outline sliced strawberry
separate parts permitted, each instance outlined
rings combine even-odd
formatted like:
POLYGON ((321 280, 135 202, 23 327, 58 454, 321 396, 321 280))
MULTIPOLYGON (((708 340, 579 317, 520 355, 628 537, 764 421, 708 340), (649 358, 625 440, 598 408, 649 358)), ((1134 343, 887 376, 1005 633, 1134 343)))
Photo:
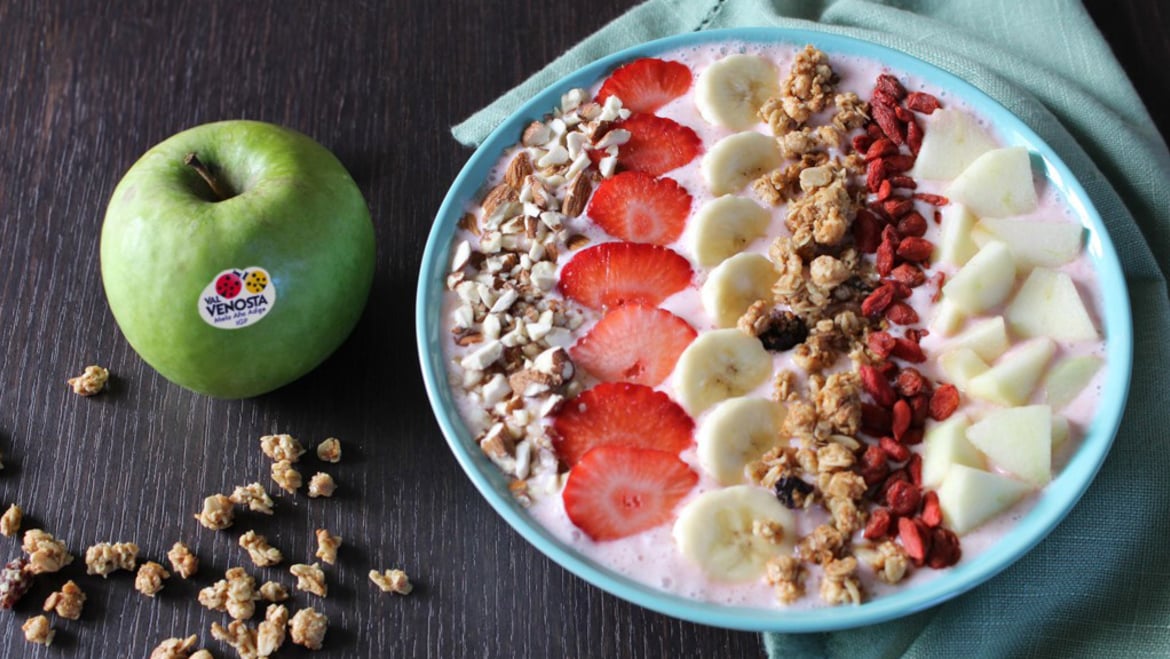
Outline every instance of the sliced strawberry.
POLYGON ((570 351, 575 363, 602 381, 625 381, 655 387, 668 377, 681 354, 696 336, 696 331, 685 321, 668 311, 638 304, 626 304, 610 310, 570 351))
POLYGON ((564 506, 570 521, 592 538, 599 541, 623 538, 665 524, 671 520, 675 506, 688 494, 698 481, 698 475, 676 455, 659 450, 621 446, 601 446, 590 450, 570 472, 562 494, 564 506))
POLYGON ((562 269, 559 286, 567 297, 593 309, 602 310, 628 303, 638 303, 653 307, 692 283, 693 271, 689 261, 669 248, 649 244, 622 242, 607 242, 579 251, 562 269))
POLYGON ((684 229, 692 206, 692 196, 672 178, 657 178, 640 171, 625 171, 602 181, 591 198, 587 211, 590 218, 610 235, 628 241, 663 245, 677 241, 684 229))
POLYGON ((685 411, 665 394, 643 385, 627 383, 601 383, 564 404, 554 421, 555 434, 553 441, 559 456, 566 464, 573 466, 592 448, 603 445, 615 445, 662 450, 675 455, 692 445, 695 423, 685 411))
POLYGON ((672 120, 649 114, 634 113, 617 126, 630 132, 630 139, 619 147, 617 163, 623 169, 641 171, 654 176, 659 176, 687 164, 701 152, 701 140, 693 130, 672 120))
POLYGON ((651 58, 644 58, 629 63, 615 70, 602 85, 596 97, 597 102, 602 103, 611 95, 616 95, 622 102, 622 106, 634 112, 652 113, 674 99, 686 93, 691 86, 692 76, 690 69, 682 63, 651 58))

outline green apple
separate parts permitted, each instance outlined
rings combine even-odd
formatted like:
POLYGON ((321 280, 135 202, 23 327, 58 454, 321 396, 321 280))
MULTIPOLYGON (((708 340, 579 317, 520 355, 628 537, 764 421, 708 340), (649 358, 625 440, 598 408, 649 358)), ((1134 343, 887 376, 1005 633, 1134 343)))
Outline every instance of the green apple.
POLYGON ((967 440, 967 433, 970 423, 964 415, 955 415, 940 423, 935 424, 926 432, 923 444, 922 483, 924 487, 936 487, 942 482, 952 464, 959 464, 969 467, 981 469, 985 466, 983 455, 967 440))
POLYGON ((947 349, 969 348, 981 359, 987 362, 993 361, 1006 352, 1010 344, 1008 339, 1005 320, 1002 316, 987 317, 972 323, 962 332, 950 340, 946 345, 947 349))
POLYGON ((986 244, 965 263, 947 282, 942 288, 944 297, 952 301, 960 310, 973 314, 977 314, 998 306, 1008 297, 1015 283, 1016 268, 1014 260, 1008 247, 999 241, 993 241, 986 244))
POLYGON ((196 126, 155 145, 132 166, 113 192, 101 234, 101 269, 107 299, 119 327, 138 354, 167 379, 195 391, 222 398, 254 397, 293 381, 317 366, 345 340, 359 319, 368 296, 374 271, 375 239, 367 204, 345 167, 324 147, 296 131, 256 121, 227 121, 196 126))
POLYGON ((972 349, 968 347, 959 347, 948 351, 939 356, 938 360, 939 366, 949 382, 953 384, 961 391, 966 391, 971 379, 989 370, 989 365, 972 349))
POLYGON ((970 396, 1001 405, 1010 406, 1022 405, 1027 401, 1045 373, 1049 362, 1056 350, 1056 344, 1047 337, 1037 337, 1021 344, 1001 358, 996 364, 986 371, 973 377, 968 381, 967 392, 970 396))
POLYGON ((1065 358, 1055 364, 1051 369, 1044 383, 1046 401, 1055 409, 1062 408, 1074 400, 1089 383, 1103 364, 1103 359, 1094 355, 1074 355, 1065 358))
POLYGON ((949 180, 956 177, 982 154, 997 147, 996 141, 973 115, 963 111, 945 108, 937 110, 928 117, 924 137, 911 173, 912 177, 939 180, 949 180))
POLYGON ((1009 508, 1033 491, 1032 486, 1006 476, 977 469, 960 464, 951 464, 937 492, 946 525, 956 533, 962 534, 976 528, 993 517, 1009 508))
POLYGON ((985 454, 995 465, 1029 483, 1041 487, 1051 481, 1051 462, 1053 435, 1053 413, 1048 405, 1031 405, 1027 406, 994 410, 968 428, 966 436, 970 443, 985 454))
POLYGON ((1013 332, 1022 337, 1048 336, 1061 341, 1077 341, 1096 340, 1099 335, 1072 279, 1065 272, 1037 267, 1030 274, 1005 310, 1005 317, 1013 332))
POLYGON ((1051 267, 1060 266, 1076 258, 1081 250, 1084 237, 1084 228, 1077 223, 1058 221, 1030 221, 1015 219, 984 218, 979 223, 979 227, 982 231, 1006 244, 1012 252, 1018 267, 1044 266, 1051 267))
POLYGON ((976 224, 976 218, 966 207, 957 203, 952 203, 944 207, 941 212, 941 232, 933 254, 933 261, 951 263, 957 266, 962 266, 978 251, 978 247, 972 238, 972 231, 976 224))
POLYGON ((1029 153, 1026 148, 1017 146, 991 150, 980 155, 955 178, 946 190, 946 195, 952 200, 964 205, 981 218, 988 217, 998 218, 1028 213, 1035 209, 1038 203, 1032 173, 1029 153))

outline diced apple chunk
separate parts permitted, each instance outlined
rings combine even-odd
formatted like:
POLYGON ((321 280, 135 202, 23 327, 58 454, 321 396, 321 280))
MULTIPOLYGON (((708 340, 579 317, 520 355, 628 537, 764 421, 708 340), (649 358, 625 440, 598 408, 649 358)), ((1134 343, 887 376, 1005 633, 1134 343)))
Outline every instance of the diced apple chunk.
POLYGON ((1032 486, 1008 477, 957 464, 951 466, 937 491, 945 524, 957 534, 962 534, 976 528, 991 518, 1008 509, 1033 490, 1032 486))
POLYGON ((1041 488, 1051 480, 1052 430, 1052 409, 1046 405, 1032 405, 998 410, 989 413, 981 420, 971 425, 967 432, 967 438, 973 446, 983 452, 993 464, 1029 483, 1041 488))
POLYGON ((956 203, 950 203, 941 210, 941 233, 933 254, 933 261, 938 262, 952 263, 958 266, 962 266, 978 251, 978 247, 972 239, 971 233, 977 219, 963 205, 956 203))
POLYGON ((999 315, 974 322, 969 327, 949 341, 947 345, 948 349, 970 348, 983 360, 987 362, 994 361, 1008 349, 1009 345, 1004 318, 999 315))
POLYGON ((976 314, 997 306, 1007 298, 1014 284, 1016 271, 1014 260, 1008 247, 997 240, 988 243, 973 256, 968 261, 943 287, 943 295, 961 309, 969 313, 976 314))
POLYGON ((966 320, 967 314, 961 310, 951 301, 944 298, 937 304, 935 313, 930 322, 930 329, 934 332, 945 337, 954 335, 962 327, 966 320))
POLYGON ((1055 267, 1069 262, 1078 256, 1081 250, 1084 230, 1080 224, 1065 222, 1030 221, 1014 219, 985 218, 979 222, 979 227, 1007 245, 1012 252, 1018 266, 1036 266, 1055 267))
POLYGON ((1074 355, 1061 360, 1052 367, 1044 383, 1045 394, 1047 403, 1055 409, 1062 408, 1072 401, 1088 384, 1103 364, 1103 360, 1099 357, 1092 355, 1074 355))
POLYGON ((1039 336, 1048 336, 1056 340, 1073 341, 1096 340, 1099 335, 1071 278, 1063 272, 1037 266, 1031 273, 1007 307, 1005 314, 1012 331, 1024 338, 1039 336))
POLYGON ((995 365, 983 373, 970 379, 967 390, 968 395, 987 401, 1007 406, 1021 405, 1026 403, 1044 374, 1048 363, 1055 351, 1055 343, 1047 337, 1038 337, 1020 345, 1000 358, 995 365))
POLYGON ((932 426, 925 435, 923 447, 922 482, 924 487, 935 487, 941 483, 951 465, 958 464, 976 468, 984 468, 984 458, 965 436, 970 424, 965 416, 955 415, 945 421, 932 426))
POLYGON ((949 198, 966 206, 979 217, 1006 217, 1030 212, 1037 207, 1037 198, 1028 150, 1024 147, 1017 146, 996 149, 983 153, 954 179, 945 193, 949 198))
POLYGON ((952 109, 938 109, 928 117, 924 137, 911 174, 916 179, 950 180, 957 176, 982 154, 996 147, 996 142, 970 113, 952 109))
POLYGON ((939 366, 949 382, 953 384, 961 391, 966 391, 972 378, 982 374, 989 369, 989 365, 973 350, 967 347, 961 347, 942 354, 939 358, 939 366))
POLYGON ((1054 452, 1058 450, 1068 438, 1070 430, 1069 422, 1067 418, 1060 415, 1054 414, 1052 418, 1052 449, 1054 452))

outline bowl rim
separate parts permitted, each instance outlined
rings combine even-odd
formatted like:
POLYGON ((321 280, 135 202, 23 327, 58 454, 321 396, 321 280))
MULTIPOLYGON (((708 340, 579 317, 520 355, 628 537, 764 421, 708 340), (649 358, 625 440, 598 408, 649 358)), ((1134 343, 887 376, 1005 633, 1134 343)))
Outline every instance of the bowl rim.
POLYGON ((453 182, 440 207, 427 240, 419 272, 415 316, 418 353, 428 399, 445 438, 462 469, 496 512, 522 537, 551 560, 587 582, 619 598, 669 616, 702 624, 745 631, 822 632, 875 624, 924 610, 975 588, 1013 564, 1049 534, 1077 503, 1104 462, 1121 422, 1129 388, 1133 347, 1132 322, 1126 285, 1117 255, 1102 219, 1084 188, 1056 152, 1018 117, 977 87, 946 71, 900 51, 857 38, 809 29, 759 27, 718 29, 670 36, 630 47, 597 60, 565 76, 533 96, 496 127, 471 156, 453 182), (1100 316, 1105 330, 1106 371, 1099 408, 1078 449, 1020 520, 990 549, 923 584, 850 607, 823 607, 793 610, 730 606, 690 599, 655 589, 596 563, 564 544, 531 517, 508 492, 505 477, 474 443, 455 405, 448 382, 441 318, 445 282, 456 223, 492 168, 529 122, 541 118, 559 102, 561 94, 574 87, 589 88, 616 66, 627 61, 713 41, 813 45, 830 54, 866 57, 898 72, 913 75, 959 98, 992 123, 1007 145, 1024 145, 1043 167, 1045 178, 1055 186, 1089 234, 1085 245, 1098 278, 1102 307, 1100 316))

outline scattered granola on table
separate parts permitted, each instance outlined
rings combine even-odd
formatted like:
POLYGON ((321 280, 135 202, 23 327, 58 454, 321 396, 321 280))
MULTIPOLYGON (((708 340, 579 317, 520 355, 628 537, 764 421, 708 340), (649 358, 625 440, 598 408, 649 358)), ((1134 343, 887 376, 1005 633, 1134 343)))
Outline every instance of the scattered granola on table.
POLYGON ((136 590, 148 597, 154 597, 164 586, 163 581, 171 576, 160 563, 149 561, 142 564, 138 569, 134 584, 136 590))
POLYGON ((342 544, 342 538, 331 533, 326 529, 320 528, 315 531, 318 547, 316 551, 315 556, 330 565, 336 564, 338 550, 342 544))
POLYGON ((152 650, 149 659, 189 659, 189 651, 194 647, 197 642, 197 636, 193 634, 184 639, 176 638, 170 638, 163 641, 152 650))
POLYGON ((268 657, 277 651, 284 642, 289 618, 288 608, 283 605, 271 604, 266 609, 265 620, 259 623, 257 635, 257 652, 260 657, 268 657))
POLYGON ((257 481, 245 486, 236 486, 229 498, 232 503, 240 505, 246 505, 251 511, 269 515, 273 514, 274 503, 262 484, 257 481))
POLYGON ((260 441, 262 450, 265 455, 275 461, 287 461, 291 463, 298 462, 305 451, 298 440, 287 434, 261 436, 260 441))
POLYGON ((406 572, 400 569, 388 569, 381 572, 375 570, 371 570, 368 575, 370 580, 383 592, 388 592, 406 596, 412 592, 413 587, 406 572))
POLYGON ((255 579, 246 573, 242 567, 232 567, 225 572, 226 588, 226 598, 225 609, 230 616, 237 620, 244 620, 249 619, 253 616, 255 609, 255 602, 260 599, 260 594, 256 588, 255 579))
POLYGON ((239 619, 231 621, 226 628, 214 621, 211 626, 211 635, 217 640, 223 641, 233 648, 242 659, 258 659, 257 646, 257 631, 239 619))
POLYGON ((23 513, 21 508, 13 502, 0 518, 0 534, 10 537, 19 532, 23 517, 23 513))
POLYGON ((231 500, 223 494, 213 494, 204 499, 201 512, 194 515, 201 525, 212 530, 221 530, 230 527, 234 521, 234 511, 231 500))
POLYGON ((47 646, 51 645, 55 635, 55 630, 53 630, 47 617, 43 615, 38 615, 28 619, 22 626, 27 641, 35 644, 39 644, 47 646))
POLYGON ((331 497, 334 493, 336 489, 336 484, 332 476, 323 472, 316 472, 309 481, 308 494, 311 498, 324 497, 331 497))
POLYGON ((287 588, 283 585, 274 581, 268 581, 261 585, 258 592, 263 599, 269 602, 276 603, 286 601, 289 597, 289 593, 287 588))
POLYGON ((240 546, 245 549, 256 566, 265 567, 278 564, 282 561, 283 556, 280 550, 270 545, 265 536, 256 534, 254 530, 250 530, 239 537, 238 541, 240 546))
POLYGON ((52 611, 62 618, 74 620, 79 619, 86 597, 85 593, 81 589, 74 581, 69 580, 62 586, 61 590, 51 593, 45 601, 42 608, 45 612, 52 611))
POLYGON ((324 573, 320 568, 318 564, 315 563, 311 565, 303 564, 295 564, 290 567, 290 573, 298 578, 297 589, 305 591, 323 597, 327 596, 327 586, 324 573))
POLYGON ((33 574, 29 571, 27 558, 19 557, 6 563, 0 573, 0 609, 11 609, 24 595, 32 586, 33 574))
POLYGON ((95 395, 99 393, 106 387, 109 377, 109 371, 101 366, 94 365, 86 366, 82 374, 69 379, 68 383, 76 394, 87 397, 95 395))
POLYGON ((68 551, 64 542, 56 539, 50 534, 40 529, 30 529, 23 535, 22 549, 29 557, 28 569, 32 574, 53 573, 72 563, 73 557, 68 551))
POLYGON ((336 438, 331 437, 324 440, 317 446, 316 451, 319 460, 331 463, 337 463, 340 461, 342 452, 340 440, 336 438))
POLYGON ((87 574, 99 575, 105 578, 111 573, 118 570, 135 571, 139 548, 135 543, 127 542, 110 543, 102 542, 87 548, 85 558, 87 574))
POLYGON ((302 477, 299 471, 292 467, 291 461, 285 460, 279 460, 274 462, 271 468, 271 476, 273 481, 284 490, 290 493, 294 493, 302 486, 302 477))
POLYGON ((312 608, 299 609, 289 622, 290 639, 296 644, 301 645, 311 650, 321 649, 328 626, 328 618, 323 614, 316 611, 312 608))
POLYGON ((167 556, 171 564, 174 571, 180 578, 187 579, 194 575, 198 571, 199 563, 199 559, 188 547, 184 542, 177 541, 168 552, 167 556))

